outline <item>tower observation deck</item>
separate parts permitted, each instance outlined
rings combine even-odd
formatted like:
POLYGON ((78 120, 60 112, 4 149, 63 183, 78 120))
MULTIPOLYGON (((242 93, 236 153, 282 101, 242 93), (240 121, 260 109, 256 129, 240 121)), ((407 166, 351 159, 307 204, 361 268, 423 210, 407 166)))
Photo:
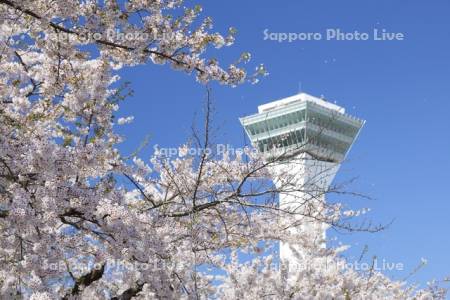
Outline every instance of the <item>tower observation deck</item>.
POLYGON ((273 155, 281 152, 294 154, 298 151, 307 153, 319 160, 331 161, 337 163, 342 162, 365 122, 345 113, 345 109, 322 99, 303 93, 286 98, 259 106, 258 113, 239 119, 252 143, 259 151, 273 155))

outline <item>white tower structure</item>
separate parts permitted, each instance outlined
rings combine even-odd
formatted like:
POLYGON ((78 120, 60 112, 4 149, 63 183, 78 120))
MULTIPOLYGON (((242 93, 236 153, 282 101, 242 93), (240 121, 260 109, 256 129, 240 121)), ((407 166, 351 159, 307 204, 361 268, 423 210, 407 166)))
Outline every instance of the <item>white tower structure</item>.
MULTIPOLYGON (((302 219, 301 226, 292 226, 291 232, 299 234, 319 247, 325 247, 324 239, 327 226, 305 216, 321 212, 316 211, 325 203, 325 195, 335 176, 341 162, 343 161, 365 122, 345 113, 345 109, 337 105, 304 93, 301 93, 290 97, 265 104, 258 107, 258 113, 239 119, 254 146, 262 152, 267 160, 274 160, 270 168, 276 187, 284 191, 293 191, 279 194, 279 204, 281 209, 287 209, 298 213, 297 220, 302 219)), ((294 258, 293 247, 301 256, 302 250, 281 242, 280 247, 280 260, 289 261, 290 265, 302 263, 294 258)))

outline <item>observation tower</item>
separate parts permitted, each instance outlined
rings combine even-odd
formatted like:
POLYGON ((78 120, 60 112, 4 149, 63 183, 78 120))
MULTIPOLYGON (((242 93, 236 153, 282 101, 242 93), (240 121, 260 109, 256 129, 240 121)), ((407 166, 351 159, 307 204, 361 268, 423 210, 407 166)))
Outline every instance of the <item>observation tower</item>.
MULTIPOLYGON (((299 221, 300 226, 291 226, 288 230, 293 234, 306 239, 310 243, 314 243, 319 247, 325 247, 325 233, 327 225, 319 221, 321 215, 326 209, 325 196, 339 168, 357 137, 365 121, 345 113, 345 109, 328 101, 303 93, 259 106, 256 114, 240 118, 241 123, 245 130, 253 146, 263 153, 265 160, 271 161, 270 168, 275 186, 283 192, 279 194, 279 209, 295 212, 295 220, 299 221)), ((290 246, 286 243, 280 243, 280 257, 282 261, 299 262, 294 257, 293 249, 301 255, 303 250, 297 246, 290 246)))

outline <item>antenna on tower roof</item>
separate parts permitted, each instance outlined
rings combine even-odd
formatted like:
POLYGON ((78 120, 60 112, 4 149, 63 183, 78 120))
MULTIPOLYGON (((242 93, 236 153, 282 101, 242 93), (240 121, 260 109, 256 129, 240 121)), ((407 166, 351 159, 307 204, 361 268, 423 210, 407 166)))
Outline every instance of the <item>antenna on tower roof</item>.
POLYGON ((298 86, 298 92, 299 94, 303 92, 302 87, 302 83, 303 82, 299 81, 298 86))

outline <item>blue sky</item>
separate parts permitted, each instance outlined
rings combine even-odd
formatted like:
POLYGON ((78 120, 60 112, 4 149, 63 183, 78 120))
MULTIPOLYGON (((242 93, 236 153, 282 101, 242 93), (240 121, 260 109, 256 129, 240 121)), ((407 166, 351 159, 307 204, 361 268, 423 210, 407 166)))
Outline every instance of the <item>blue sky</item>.
MULTIPOLYGON (((236 45, 212 53, 225 63, 232 62, 242 51, 251 51, 253 64, 264 63, 271 74, 258 84, 231 88, 212 84, 215 107, 215 124, 221 127, 215 141, 240 147, 243 143, 243 132, 237 117, 256 112, 257 105, 298 93, 300 81, 303 91, 318 96, 322 95, 346 108, 348 112, 366 120, 366 125, 337 177, 337 181, 359 177, 350 189, 370 196, 374 199, 364 202, 354 199, 343 199, 350 205, 371 207, 370 219, 375 223, 386 223, 395 220, 388 229, 380 233, 330 234, 353 246, 347 255, 351 258, 359 256, 364 246, 368 246, 367 260, 374 255, 390 263, 403 263, 406 270, 389 272, 395 278, 402 279, 419 264, 421 257, 428 259, 428 265, 408 280, 422 283, 432 278, 441 279, 450 274, 450 199, 448 189, 450 185, 450 100, 450 2, 446 0, 424 1, 379 0, 361 1, 292 1, 186 1, 187 5, 202 4, 205 16, 211 16, 216 24, 214 29, 225 33, 230 25, 238 29, 236 45), (355 31, 372 33, 375 28, 405 34, 405 41, 301 41, 280 43, 264 39, 264 30, 271 32, 323 32, 329 28, 338 28, 345 32, 355 31)), ((122 148, 130 153, 149 133, 151 145, 158 144, 162 147, 178 146, 187 140, 195 114, 201 113, 206 88, 195 82, 194 77, 160 66, 148 65, 121 71, 122 78, 132 82, 135 95, 122 105, 121 115, 135 115, 135 122, 119 130, 128 137, 122 148)), ((149 157, 152 150, 150 146, 141 156, 149 157)))

